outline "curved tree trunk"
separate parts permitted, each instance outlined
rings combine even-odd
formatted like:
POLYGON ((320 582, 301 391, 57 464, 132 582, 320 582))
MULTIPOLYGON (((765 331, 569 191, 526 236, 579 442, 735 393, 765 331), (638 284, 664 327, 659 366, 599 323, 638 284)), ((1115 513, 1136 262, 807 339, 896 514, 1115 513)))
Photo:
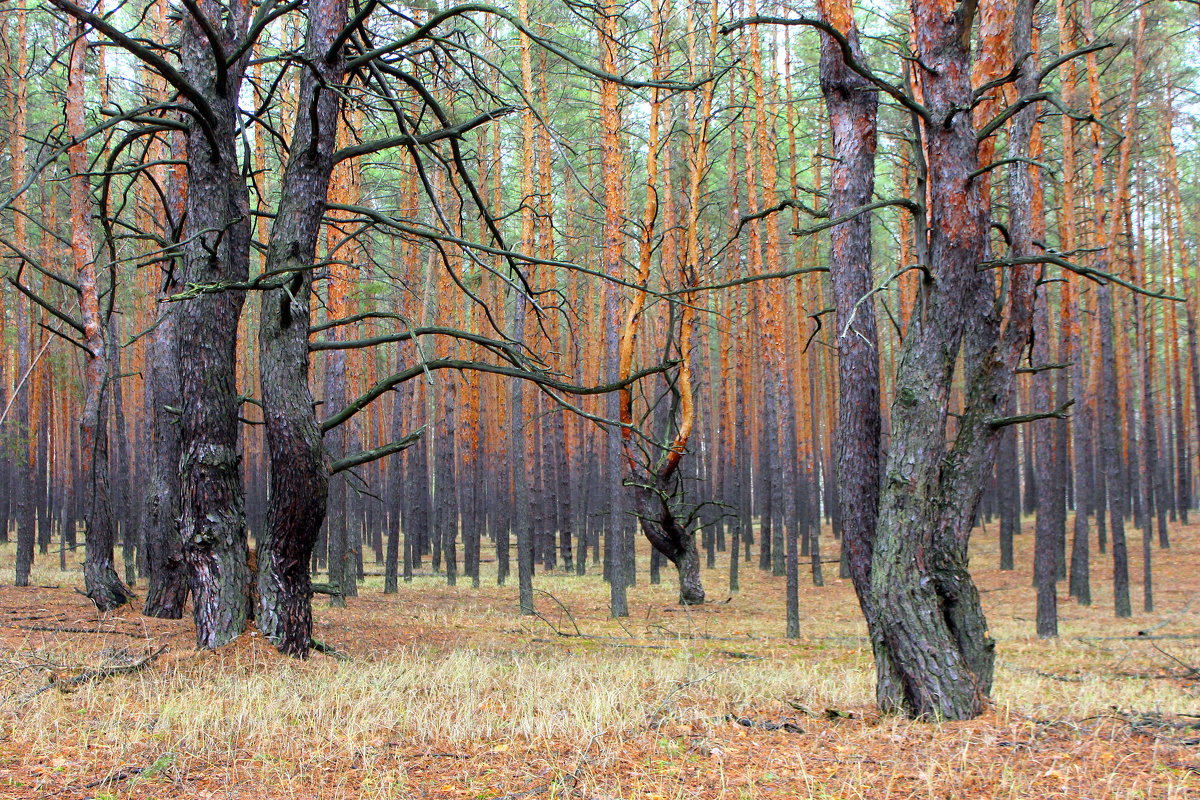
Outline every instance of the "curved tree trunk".
MULTIPOLYGON (((979 183, 972 177, 978 166, 976 132, 969 115, 959 111, 972 104, 969 47, 974 8, 965 4, 949 15, 935 2, 914 2, 914 19, 927 121, 922 130, 929 167, 929 268, 923 317, 915 317, 905 338, 896 377, 888 457, 881 481, 880 510, 871 570, 871 592, 878 614, 878 626, 892 656, 902 688, 900 709, 913 716, 956 719, 976 717, 985 708, 992 678, 994 652, 977 591, 967 568, 967 543, 986 473, 994 462, 1000 427, 998 421, 1007 403, 1018 359, 1027 342, 1031 323, 1034 269, 1020 266, 1011 272, 1007 321, 1002 328, 991 270, 981 270, 990 221, 979 183), (961 354, 967 389, 952 448, 945 447, 950 390, 961 354)), ((1031 25, 1031 3, 1022 0, 1014 24, 1031 25)))
MULTIPOLYGON (((271 231, 265 273, 283 275, 285 282, 262 295, 260 331, 260 368, 266 437, 270 460, 271 492, 264 534, 258 545, 258 627, 284 654, 306 657, 312 637, 311 583, 308 566, 325 515, 329 486, 329 465, 309 384, 308 330, 311 318, 312 272, 334 159, 340 101, 338 87, 345 67, 340 53, 326 57, 334 38, 347 22, 345 0, 313 0, 309 6, 306 51, 312 68, 302 73, 294 138, 283 179, 278 214, 271 231)), ((341 581, 355 580, 350 568, 340 572, 341 581)))
MULTIPOLYGON (((161 292, 157 304, 157 318, 152 339, 149 345, 147 381, 149 393, 151 439, 150 488, 147 500, 145 543, 148 583, 144 612, 148 616, 173 619, 182 618, 188 593, 188 582, 179 527, 181 428, 176 411, 181 405, 177 321, 174 304, 166 299, 180 290, 176 261, 163 264, 161 292)), ((187 183, 185 171, 177 166, 172 168, 168 180, 168 196, 172 206, 167 212, 170 231, 175 229, 183 212, 187 183)), ((176 132, 171 143, 172 159, 183 161, 186 145, 181 134, 176 132)))
MULTIPOLYGON (((881 709, 891 710, 901 705, 901 687, 888 647, 877 624, 878 614, 870 588, 880 485, 880 385, 877 326, 873 301, 865 300, 873 288, 871 214, 865 212, 832 229, 831 280, 836 312, 838 359, 838 420, 836 430, 836 477, 838 514, 845 562, 870 631, 876 667, 876 700, 881 709)), ((848 68, 840 48, 829 35, 821 35, 820 82, 829 113, 835 159, 833 169, 829 216, 834 219, 871 202, 874 188, 878 97, 874 86, 848 68)), ((818 7, 823 19, 846 36, 857 59, 863 59, 850 0, 823 0, 818 7)))
MULTIPOLYGON (((245 294, 235 291, 200 293, 179 302, 177 313, 181 402, 180 530, 192 597, 197 647, 214 648, 229 643, 244 630, 249 611, 249 572, 239 451, 239 403, 236 382, 236 339, 245 294)), ((209 110, 196 112, 207 122, 190 126, 187 145, 189 176, 186 216, 181 239, 182 280, 185 287, 246 280, 248 274, 250 229, 248 192, 235 147, 239 122, 237 102, 247 56, 219 71, 203 26, 187 13, 180 24, 180 64, 183 77, 202 94, 209 110)), ((228 24, 219 30, 228 53, 249 23, 250 6, 230 7, 228 24)))
POLYGON ((635 502, 634 511, 644 535, 654 548, 674 564, 677 570, 679 583, 679 602, 683 605, 701 605, 705 600, 700 569, 701 564, 694 531, 687 530, 679 521, 670 504, 676 487, 667 485, 671 482, 669 478, 657 481, 653 487, 641 485, 633 487, 635 502))
MULTIPOLYGON (((84 470, 86 499, 84 513, 87 534, 84 573, 86 593, 100 611, 110 611, 132 600, 132 594, 119 578, 114 563, 115 524, 110 500, 108 466, 107 397, 109 377, 102 330, 93 336, 89 335, 87 341, 90 352, 85 370, 86 382, 85 400, 80 426, 81 464, 84 470)), ((84 293, 88 292, 87 284, 83 283, 84 293)), ((94 316, 85 311, 85 318, 94 316)))
POLYGON ((108 353, 112 344, 101 310, 91 227, 87 148, 82 142, 86 41, 83 23, 74 22, 67 92, 67 131, 78 144, 69 149, 71 226, 71 249, 80 291, 79 297, 85 349, 85 398, 80 424, 80 455, 86 490, 85 520, 87 533, 84 573, 86 593, 100 611, 110 611, 130 601, 133 596, 121 581, 114 567, 114 547, 116 528, 111 502, 109 477, 108 428, 108 396, 112 383, 108 353))

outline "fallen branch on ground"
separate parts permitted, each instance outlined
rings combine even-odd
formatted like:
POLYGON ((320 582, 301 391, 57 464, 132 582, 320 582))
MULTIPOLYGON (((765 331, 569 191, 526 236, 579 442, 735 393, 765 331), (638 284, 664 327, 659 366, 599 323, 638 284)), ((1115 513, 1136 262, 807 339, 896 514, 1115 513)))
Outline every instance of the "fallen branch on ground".
POLYGON ((68 677, 62 677, 52 672, 50 685, 58 688, 62 691, 69 691, 85 683, 103 679, 117 675, 130 674, 142 670, 168 650, 168 646, 164 645, 138 662, 124 665, 118 665, 86 670, 76 675, 68 677))
POLYGON ((137 632, 112 629, 35 625, 17 625, 16 628, 26 630, 43 632, 66 633, 95 634, 117 634, 139 639, 144 638, 142 634, 137 632))

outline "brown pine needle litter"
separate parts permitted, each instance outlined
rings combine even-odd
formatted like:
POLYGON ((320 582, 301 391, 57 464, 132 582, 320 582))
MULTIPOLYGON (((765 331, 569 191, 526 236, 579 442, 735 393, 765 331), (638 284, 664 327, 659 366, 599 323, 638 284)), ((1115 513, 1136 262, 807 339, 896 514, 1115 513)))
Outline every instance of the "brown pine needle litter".
MULTIPOLYGON (((36 568, 31 589, 0 586, 0 799, 201 798, 477 798, 693 800, 779 798, 1200 798, 1200 558, 1200 526, 1174 528, 1172 549, 1154 552, 1158 613, 1114 620, 1104 557, 1093 554, 1093 606, 1085 608, 1060 595, 1060 639, 1046 642, 1033 637, 1034 596, 1030 584, 1031 535, 1018 536, 1018 572, 999 572, 994 526, 976 533, 973 563, 999 648, 992 710, 972 722, 935 724, 879 716, 874 709, 870 653, 850 583, 827 577, 826 588, 802 587, 802 639, 784 640, 784 580, 743 568, 741 592, 725 602, 726 556, 703 575, 713 603, 687 610, 676 606, 672 573, 658 587, 646 584, 644 549, 628 620, 607 619, 607 586, 595 575, 538 574, 538 617, 516 615, 516 586, 447 587, 439 576, 425 575, 387 596, 375 576, 340 610, 315 600, 317 638, 350 660, 316 653, 304 663, 282 657, 253 630, 217 652, 195 652, 190 621, 150 620, 131 608, 101 616, 75 591, 79 573, 36 568)), ((11 544, 0 550, 0 563, 12 564, 11 544)), ((0 569, 0 584, 12 584, 11 570, 0 569)))

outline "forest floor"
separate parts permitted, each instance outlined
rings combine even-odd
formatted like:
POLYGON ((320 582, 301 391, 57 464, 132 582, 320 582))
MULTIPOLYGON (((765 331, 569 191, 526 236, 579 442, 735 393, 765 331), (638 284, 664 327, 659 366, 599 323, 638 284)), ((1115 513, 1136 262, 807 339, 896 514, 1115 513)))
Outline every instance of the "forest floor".
MULTIPOLYGON (((316 598, 316 637, 342 652, 298 662, 281 657, 252 630, 222 651, 195 652, 190 621, 151 620, 130 609, 100 616, 77 591, 81 573, 36 566, 33 588, 13 589, 11 566, 0 569, 0 799, 155 798, 432 798, 709 800, 713 798, 1200 798, 1200 526, 1174 526, 1171 550, 1154 550, 1157 612, 1117 621, 1112 614, 1109 558, 1094 555, 1093 607, 1060 598, 1060 639, 1045 642, 1033 636, 1034 598, 1030 583, 1031 523, 1018 541, 1018 572, 998 571, 994 525, 976 533, 972 560, 999 650, 992 710, 976 721, 935 724, 879 716, 874 710, 870 652, 851 587, 828 563, 826 587, 802 584, 802 639, 784 639, 784 579, 743 568, 741 593, 727 594, 727 553, 704 576, 712 603, 691 610, 675 606, 673 574, 651 587, 640 572, 625 621, 607 618, 607 587, 597 576, 538 575, 538 618, 516 615, 516 587, 448 585, 426 572, 388 596, 373 575, 344 609, 316 598), (166 647, 157 658, 134 671, 95 675, 141 661, 166 647)), ((1140 534, 1134 533, 1131 574, 1140 576, 1140 534)), ((13 564, 12 544, 0 548, 0 564, 13 564)), ((1134 581, 1134 608, 1141 609, 1141 585, 1134 581)))

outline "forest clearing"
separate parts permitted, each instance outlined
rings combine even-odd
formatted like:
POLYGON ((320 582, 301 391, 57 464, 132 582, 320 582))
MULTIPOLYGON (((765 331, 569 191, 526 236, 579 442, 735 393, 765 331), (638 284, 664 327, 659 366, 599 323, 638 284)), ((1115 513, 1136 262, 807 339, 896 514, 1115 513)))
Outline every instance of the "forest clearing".
MULTIPOLYGON (((976 721, 934 724, 878 715, 873 703, 870 649, 848 580, 804 592, 801 639, 783 638, 783 580, 754 572, 740 593, 691 609, 674 605, 672 587, 636 586, 627 620, 611 619, 602 584, 572 575, 542 575, 537 618, 515 616, 513 589, 447 587, 438 575, 420 575, 394 595, 383 595, 376 577, 343 609, 317 603, 315 634, 350 660, 315 653, 307 663, 283 658, 252 629, 225 649, 196 652, 187 622, 151 619, 126 610, 101 615, 73 590, 79 574, 38 569, 36 582, 59 587, 16 589, 0 570, 0 794, 6 798, 262 798, 581 798, 603 800, 798 798, 1188 798, 1200 794, 1200 603, 1200 526, 1180 530, 1169 567, 1161 573, 1161 611, 1114 622, 1099 596, 1095 607, 1064 606, 1059 640, 1033 637, 1029 571, 998 571, 995 536, 980 536, 972 559, 999 652, 993 706, 976 721), (139 672, 37 693, 53 677, 60 682, 107 663, 134 663, 164 646, 169 649, 139 672)), ((1027 557, 1032 535, 1018 536, 1018 555, 1027 557)), ((705 570, 705 577, 719 584, 722 570, 705 570)))

